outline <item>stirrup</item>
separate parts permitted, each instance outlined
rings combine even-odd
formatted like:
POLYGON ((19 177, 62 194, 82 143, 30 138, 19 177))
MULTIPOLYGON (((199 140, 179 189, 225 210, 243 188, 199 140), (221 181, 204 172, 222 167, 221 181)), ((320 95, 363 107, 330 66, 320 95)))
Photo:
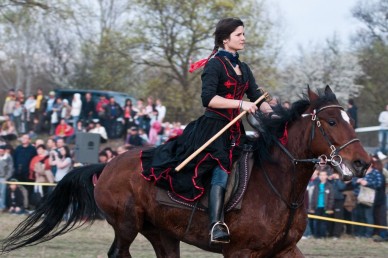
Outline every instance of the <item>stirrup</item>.
POLYGON ((210 234, 210 244, 226 244, 230 242, 230 234, 228 226, 223 222, 219 221, 215 223, 214 224, 211 229, 210 234), (227 233, 229 237, 227 240, 218 240, 214 239, 213 233, 215 226, 219 226, 217 225, 221 225, 221 226, 226 228, 227 232, 227 233))

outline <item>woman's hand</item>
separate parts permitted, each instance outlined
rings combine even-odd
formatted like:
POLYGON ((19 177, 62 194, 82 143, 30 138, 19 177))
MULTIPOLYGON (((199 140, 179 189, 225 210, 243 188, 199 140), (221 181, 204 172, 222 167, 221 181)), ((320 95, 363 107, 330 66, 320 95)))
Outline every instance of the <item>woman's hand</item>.
POLYGON ((247 111, 249 113, 255 113, 258 108, 253 102, 246 101, 242 101, 241 107, 241 111, 247 111))

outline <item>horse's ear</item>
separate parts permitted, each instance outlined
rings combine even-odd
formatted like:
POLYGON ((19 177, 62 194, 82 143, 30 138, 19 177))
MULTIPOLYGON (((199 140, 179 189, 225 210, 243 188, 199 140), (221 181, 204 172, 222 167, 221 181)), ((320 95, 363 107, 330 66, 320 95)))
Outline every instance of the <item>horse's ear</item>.
POLYGON ((307 85, 308 96, 310 101, 311 102, 312 102, 318 99, 319 97, 317 94, 310 89, 309 85, 307 85))
POLYGON ((325 90, 325 95, 327 95, 334 94, 332 90, 329 85, 326 85, 325 90))

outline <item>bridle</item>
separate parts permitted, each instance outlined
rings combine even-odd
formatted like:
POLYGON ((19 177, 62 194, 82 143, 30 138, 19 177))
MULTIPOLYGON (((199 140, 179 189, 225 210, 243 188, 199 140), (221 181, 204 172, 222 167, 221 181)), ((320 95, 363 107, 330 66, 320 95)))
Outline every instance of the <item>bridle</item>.
MULTIPOLYGON (((318 128, 325 140, 328 144, 331 151, 328 158, 324 153, 317 158, 301 159, 294 158, 292 154, 286 149, 284 145, 280 143, 278 139, 273 135, 273 139, 277 145, 285 154, 289 157, 293 164, 293 172, 292 182, 296 181, 295 180, 295 176, 296 166, 299 163, 309 163, 318 164, 321 166, 325 166, 329 162, 334 167, 338 170, 342 170, 341 165, 343 160, 339 152, 344 149, 351 144, 360 141, 358 138, 354 138, 342 145, 337 148, 332 143, 323 128, 318 115, 320 112, 329 108, 338 108, 344 110, 342 106, 338 105, 330 105, 319 108, 318 110, 314 109, 312 114, 302 114, 302 118, 311 116, 312 125, 310 138, 309 141, 309 149, 315 136, 315 128, 318 128)), ((264 169, 264 174, 269 184, 275 193, 286 203, 289 208, 295 209, 302 205, 303 201, 297 201, 301 198, 294 199, 294 201, 289 202, 283 197, 281 195, 274 186, 271 181, 265 170, 264 169)))
POLYGON ((309 149, 315 136, 315 128, 318 128, 325 140, 328 144, 331 151, 329 158, 324 153, 317 158, 305 159, 298 159, 294 158, 290 152, 280 143, 278 139, 274 137, 275 142, 291 160, 295 165, 301 162, 311 162, 315 164, 319 164, 321 166, 325 166, 328 162, 335 167, 339 167, 342 163, 342 156, 338 153, 351 144, 360 141, 357 137, 350 140, 344 144, 338 147, 338 148, 333 145, 329 138, 327 134, 324 130, 320 121, 318 114, 322 111, 329 108, 338 108, 344 110, 342 106, 338 105, 329 105, 321 108, 317 110, 314 108, 313 113, 309 114, 302 114, 302 118, 311 116, 312 125, 311 132, 309 140, 309 149))
POLYGON ((331 108, 338 108, 342 110, 343 111, 344 110, 342 106, 338 105, 329 105, 323 107, 319 109, 318 110, 314 109, 312 114, 302 114, 302 117, 306 117, 311 116, 312 126, 311 132, 311 136, 309 142, 309 146, 311 146, 311 143, 314 138, 315 134, 315 128, 317 127, 328 144, 331 150, 330 157, 329 159, 325 154, 323 154, 319 157, 320 159, 321 160, 317 163, 322 166, 323 166, 327 164, 327 162, 330 162, 332 166, 337 167, 335 166, 340 166, 342 163, 342 156, 339 155, 339 152, 351 144, 360 141, 358 138, 354 138, 342 145, 337 148, 332 144, 327 134, 324 130, 318 116, 318 113, 326 109, 331 108))
POLYGON ((328 144, 331 151, 328 158, 325 154, 320 155, 318 158, 300 159, 295 158, 275 136, 271 136, 277 145, 290 159, 293 164, 293 174, 291 180, 292 184, 291 193, 291 201, 289 201, 281 195, 281 193, 276 189, 263 166, 262 167, 265 177, 269 185, 273 191, 287 206, 291 211, 289 215, 286 227, 285 233, 282 238, 283 242, 288 234, 288 233, 296 211, 304 202, 304 193, 300 196, 296 196, 294 189, 296 178, 296 165, 299 163, 309 163, 318 164, 321 166, 325 166, 329 162, 334 167, 338 170, 342 170, 341 165, 343 160, 339 152, 344 149, 351 144, 360 141, 358 138, 354 138, 339 147, 335 147, 330 140, 327 134, 323 128, 318 115, 322 111, 331 108, 338 108, 344 110, 342 106, 338 105, 328 105, 318 109, 314 109, 312 113, 308 114, 301 114, 302 118, 311 116, 312 125, 311 132, 309 140, 309 149, 315 136, 315 129, 318 128, 325 140, 328 144))

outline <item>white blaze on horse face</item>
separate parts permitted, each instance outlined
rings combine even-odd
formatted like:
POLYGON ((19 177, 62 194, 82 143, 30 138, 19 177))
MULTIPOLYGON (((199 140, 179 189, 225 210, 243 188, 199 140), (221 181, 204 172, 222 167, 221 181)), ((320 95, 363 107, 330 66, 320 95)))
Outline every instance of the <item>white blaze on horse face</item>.
POLYGON ((341 110, 341 114, 343 119, 348 123, 350 124, 350 119, 348 115, 345 111, 341 110))

